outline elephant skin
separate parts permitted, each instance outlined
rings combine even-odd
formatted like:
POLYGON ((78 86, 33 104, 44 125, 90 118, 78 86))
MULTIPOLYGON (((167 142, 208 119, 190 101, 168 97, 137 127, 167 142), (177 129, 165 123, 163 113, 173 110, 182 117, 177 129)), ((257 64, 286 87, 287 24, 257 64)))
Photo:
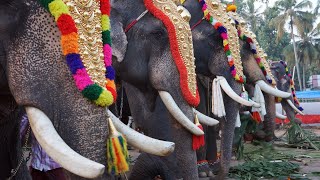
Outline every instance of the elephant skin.
MULTIPOLYGON (((141 120, 148 120, 152 116, 156 117, 161 125, 161 127, 165 126, 164 130, 172 134, 171 139, 175 144, 176 163, 179 168, 174 178, 192 179, 197 179, 196 158, 196 154, 192 149, 192 134, 184 128, 170 115, 165 116, 161 119, 153 115, 157 108, 162 108, 155 103, 159 98, 158 91, 166 91, 170 93, 180 108, 189 119, 193 121, 193 113, 192 109, 183 98, 179 84, 179 74, 175 64, 171 55, 167 30, 160 20, 157 19, 149 13, 144 16, 126 33, 123 30, 125 27, 146 10, 142 0, 135 1, 134 3, 123 0, 114 0, 112 3, 111 15, 113 18, 111 19, 113 47, 113 60, 114 66, 125 87, 133 119, 139 125, 141 120)), ((158 136, 159 138, 167 140, 165 136, 158 136)), ((141 121, 144 125, 149 122, 141 121)), ((151 131, 148 135, 152 134, 151 131)), ((159 125, 153 125, 156 127, 159 125)))
MULTIPOLYGON (((56 130, 66 143, 75 151, 85 157, 102 164, 106 164, 106 147, 105 143, 108 133, 108 127, 105 108, 99 107, 85 99, 76 87, 70 71, 61 52, 60 39, 61 35, 53 18, 36 0, 23 0, 24 10, 26 14, 24 21, 19 21, 18 32, 14 35, 5 48, 6 55, 8 80, 10 90, 17 104, 21 106, 33 106, 43 111, 51 120, 56 130)), ((66 175, 71 179, 85 179, 73 174, 69 173, 66 175)), ((102 177, 96 179, 112 179, 112 177, 105 172, 102 177)))

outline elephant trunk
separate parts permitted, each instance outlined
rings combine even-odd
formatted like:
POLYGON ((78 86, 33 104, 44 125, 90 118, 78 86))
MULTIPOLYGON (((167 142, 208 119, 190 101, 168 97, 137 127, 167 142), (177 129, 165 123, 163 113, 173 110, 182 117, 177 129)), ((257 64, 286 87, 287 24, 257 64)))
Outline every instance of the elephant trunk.
POLYGON ((266 133, 267 131, 267 135, 265 139, 266 141, 270 141, 272 140, 274 136, 275 124, 275 115, 276 117, 275 111, 276 113, 275 104, 275 100, 274 96, 270 95, 271 94, 264 93, 264 95, 266 106, 266 114, 264 117, 264 128, 266 133))

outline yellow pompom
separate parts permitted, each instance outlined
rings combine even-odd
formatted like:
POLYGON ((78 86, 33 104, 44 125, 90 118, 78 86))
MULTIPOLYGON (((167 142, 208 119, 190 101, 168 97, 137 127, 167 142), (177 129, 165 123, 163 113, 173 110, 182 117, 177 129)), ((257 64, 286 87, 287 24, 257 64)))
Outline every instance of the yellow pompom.
POLYGON ((230 11, 235 12, 237 10, 237 6, 233 4, 228 4, 226 9, 228 13, 230 11))
POLYGON ((112 105, 114 100, 113 101, 113 97, 112 94, 108 91, 107 91, 104 89, 97 100, 93 101, 96 102, 94 103, 100 106, 104 107, 112 105))
POLYGON ((110 30, 110 21, 109 16, 105 15, 102 15, 101 19, 102 27, 102 31, 110 30))
POLYGON ((48 4, 49 10, 54 17, 56 22, 61 15, 62 14, 68 14, 70 13, 67 6, 66 6, 62 0, 56 0, 52 1, 49 5, 48 4))

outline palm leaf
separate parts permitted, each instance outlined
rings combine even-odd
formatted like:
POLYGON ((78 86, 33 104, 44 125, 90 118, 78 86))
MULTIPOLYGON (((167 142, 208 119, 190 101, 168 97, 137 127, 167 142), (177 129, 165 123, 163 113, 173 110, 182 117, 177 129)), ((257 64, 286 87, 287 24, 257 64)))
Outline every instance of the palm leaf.
POLYGON ((312 2, 308 0, 304 0, 302 1, 293 7, 296 9, 311 8, 312 8, 312 2))

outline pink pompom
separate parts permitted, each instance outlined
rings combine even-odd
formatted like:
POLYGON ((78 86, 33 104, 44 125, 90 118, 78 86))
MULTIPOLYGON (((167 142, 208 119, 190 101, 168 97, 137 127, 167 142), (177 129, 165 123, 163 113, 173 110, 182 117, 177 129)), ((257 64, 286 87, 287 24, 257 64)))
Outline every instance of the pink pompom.
POLYGON ((106 67, 109 66, 111 66, 112 62, 112 50, 109 44, 105 44, 103 48, 104 56, 104 62, 106 67))
POLYGON ((93 84, 93 82, 90 78, 85 69, 79 69, 75 72, 77 73, 72 77, 74 77, 76 85, 81 92, 86 87, 89 85, 93 84))

